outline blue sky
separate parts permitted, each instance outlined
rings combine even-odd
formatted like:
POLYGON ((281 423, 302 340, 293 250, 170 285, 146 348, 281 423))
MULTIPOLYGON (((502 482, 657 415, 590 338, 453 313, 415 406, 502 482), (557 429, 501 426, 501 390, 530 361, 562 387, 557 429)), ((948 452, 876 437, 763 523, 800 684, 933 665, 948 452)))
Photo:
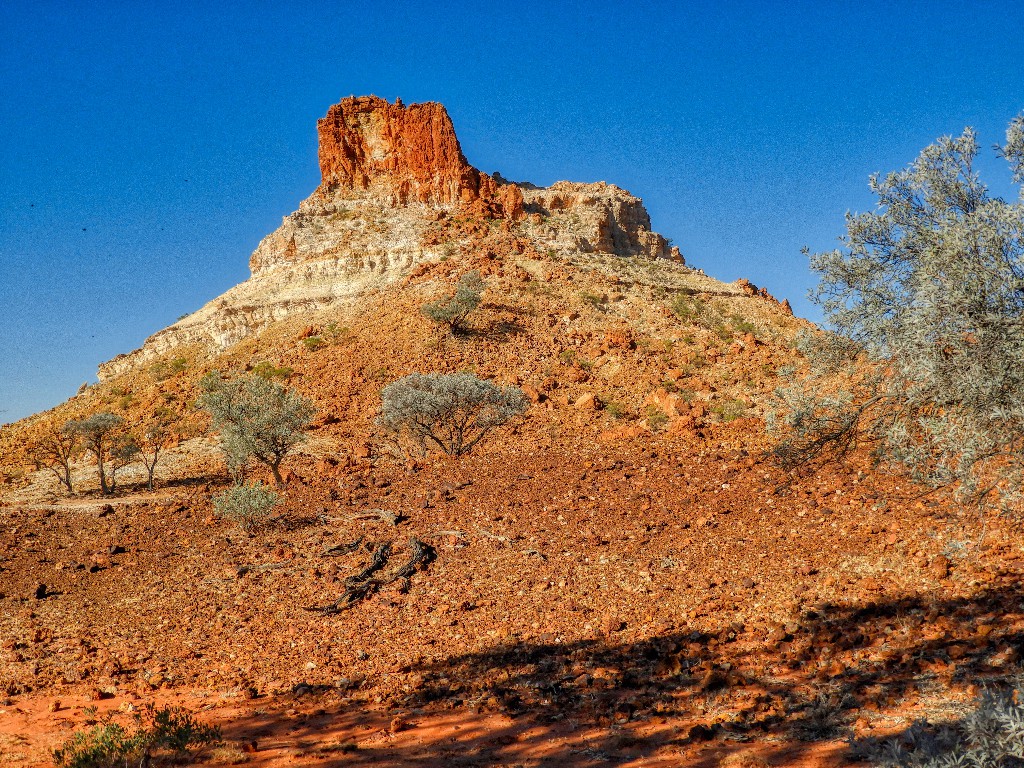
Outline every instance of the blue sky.
MULTIPOLYGON (((690 263, 725 281, 745 277, 792 302, 799 315, 818 317, 804 297, 814 280, 799 249, 834 247, 846 211, 870 208, 867 175, 904 166, 934 137, 975 126, 985 147, 1002 140, 1007 122, 1024 108, 1024 4, 1013 2, 572 3, 287 2, 269 3, 91 3, 5 2, 0 10, 0 329, 0 422, 55 405, 94 377, 97 363, 139 346, 145 337, 246 278, 248 254, 318 183, 315 120, 343 95, 367 94, 446 104, 469 161, 485 171, 543 184, 561 179, 614 182, 646 200, 656 230, 676 241, 690 263)), ((999 194, 1012 194, 1006 168, 987 153, 981 169, 999 194)))

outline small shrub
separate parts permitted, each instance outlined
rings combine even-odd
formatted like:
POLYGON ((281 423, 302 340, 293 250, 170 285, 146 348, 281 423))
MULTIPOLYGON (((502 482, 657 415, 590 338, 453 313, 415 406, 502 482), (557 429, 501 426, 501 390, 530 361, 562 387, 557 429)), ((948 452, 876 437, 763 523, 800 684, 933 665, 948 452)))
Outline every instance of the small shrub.
POLYGON ((739 400, 733 399, 729 399, 716 404, 710 409, 712 413, 716 414, 725 422, 730 422, 742 417, 746 412, 747 407, 745 403, 739 400))
POLYGON ((661 430, 667 425, 669 418, 667 414, 661 409, 654 405, 648 405, 645 411, 647 424, 651 430, 656 432, 661 430))
POLYGON ((154 757, 166 756, 176 763, 181 763, 202 748, 221 743, 221 734, 218 728, 201 724, 186 710, 176 707, 156 708, 151 704, 135 717, 135 728, 131 731, 107 718, 87 731, 75 733, 62 747, 54 751, 53 760, 56 768, 122 768, 139 765, 149 766, 154 757))
POLYGON ((954 768, 958 766, 1012 766, 1021 764, 1021 756, 1024 752, 1024 691, 1019 682, 1014 690, 1003 692, 986 691, 980 697, 976 709, 957 724, 934 726, 925 721, 917 721, 905 732, 897 738, 885 739, 870 738, 853 742, 855 756, 879 768, 954 768))
POLYGON ((603 295, 599 295, 587 292, 582 292, 580 295, 581 300, 585 303, 600 311, 605 311, 605 305, 607 301, 607 297, 603 295))
POLYGON ((486 436, 490 430, 525 412, 529 402, 522 391, 515 387, 501 387, 468 373, 444 374, 420 374, 414 373, 390 384, 382 390, 382 410, 378 422, 394 434, 408 433, 424 451, 430 443, 448 454, 457 456, 467 453, 486 436))
POLYGON ((604 404, 604 410, 611 416, 616 419, 621 419, 627 415, 627 411, 621 404, 616 401, 612 401, 604 404))
POLYGON ((188 360, 183 357, 178 357, 171 360, 159 360, 150 367, 150 372, 156 381, 163 381, 187 370, 188 366, 188 360))
POLYGON ((567 365, 571 365, 574 361, 576 357, 576 351, 571 349, 567 349, 559 352, 558 358, 561 362, 567 365))
POLYGON ((302 339, 302 344, 307 351, 316 351, 326 346, 327 342, 320 336, 311 336, 302 339))
POLYGON ((266 380, 287 380, 293 375, 294 371, 291 367, 286 366, 276 367, 272 363, 264 361, 257 364, 252 368, 252 373, 266 380))
POLYGON ((324 335, 331 343, 336 344, 342 343, 351 339, 353 334, 351 328, 347 326, 339 326, 336 322, 331 322, 326 325, 324 329, 324 335))
POLYGON ((731 315, 729 319, 730 324, 737 333, 746 334, 756 334, 757 326, 738 315, 731 315))
POLYGON ((235 521, 245 530, 252 530, 266 523, 279 500, 278 495, 258 482, 252 485, 236 484, 211 499, 217 515, 235 521))
POLYGON ((466 331, 465 323, 471 313, 480 305, 485 284, 478 271, 474 270, 463 275, 458 282, 454 295, 446 299, 424 304, 421 308, 421 313, 426 317, 439 325, 447 326, 454 335, 466 331))

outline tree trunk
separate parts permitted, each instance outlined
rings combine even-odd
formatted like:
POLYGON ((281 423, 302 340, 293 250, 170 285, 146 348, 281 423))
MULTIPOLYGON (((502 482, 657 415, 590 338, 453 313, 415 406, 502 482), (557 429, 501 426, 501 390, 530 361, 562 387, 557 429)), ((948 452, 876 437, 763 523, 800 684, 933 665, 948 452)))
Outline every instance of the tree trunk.
POLYGON ((284 482, 281 474, 279 468, 279 463, 273 463, 269 465, 271 469, 276 485, 279 489, 284 487, 284 482))
POLYGON ((101 491, 103 495, 107 495, 111 492, 107 483, 102 456, 102 451, 97 453, 97 462, 101 491))

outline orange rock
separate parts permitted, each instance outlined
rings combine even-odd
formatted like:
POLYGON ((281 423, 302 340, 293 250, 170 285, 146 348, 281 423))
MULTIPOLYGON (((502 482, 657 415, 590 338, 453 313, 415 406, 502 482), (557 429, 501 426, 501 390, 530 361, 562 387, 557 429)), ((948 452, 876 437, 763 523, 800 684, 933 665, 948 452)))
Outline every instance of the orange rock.
POLYGON ((545 397, 534 387, 530 385, 523 385, 521 388, 526 397, 533 403, 538 403, 545 397))
POLYGON ((577 398, 574 404, 574 407, 581 410, 589 411, 593 411, 597 409, 599 405, 599 402, 596 396, 592 393, 588 392, 577 398))
POLYGON ((482 173, 468 163, 463 154, 448 113, 441 104, 431 102, 406 106, 399 101, 393 104, 376 96, 347 97, 329 109, 326 116, 318 121, 319 159, 322 176, 320 192, 326 197, 340 187, 360 191, 372 190, 402 205, 418 202, 437 205, 460 204, 472 215, 519 220, 523 215, 523 197, 520 188, 482 173))

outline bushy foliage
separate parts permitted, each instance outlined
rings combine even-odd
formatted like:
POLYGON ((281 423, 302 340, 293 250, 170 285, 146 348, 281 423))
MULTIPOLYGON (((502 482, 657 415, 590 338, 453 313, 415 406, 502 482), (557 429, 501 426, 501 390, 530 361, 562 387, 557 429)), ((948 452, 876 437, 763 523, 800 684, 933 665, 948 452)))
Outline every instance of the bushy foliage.
POLYGON ((459 333, 465 331, 465 323, 469 316, 481 304, 483 292, 486 286, 479 272, 474 270, 463 275, 458 282, 455 293, 449 298, 424 304, 421 308, 422 315, 438 324, 447 326, 452 333, 459 333))
POLYGON ((244 530, 250 530, 258 527, 266 522, 279 500, 278 495, 260 483, 250 485, 236 484, 211 499, 217 515, 237 522, 244 530))
POLYGON ((236 476, 243 476, 249 460, 254 459, 266 465, 271 471, 278 486, 284 485, 279 466, 293 447, 305 439, 305 432, 317 411, 310 399, 256 374, 225 381, 218 372, 211 372, 199 382, 203 391, 198 404, 212 415, 214 427, 220 431, 221 445, 226 455, 229 467, 236 476))
POLYGON ((882 740, 868 740, 854 744, 856 751, 870 763, 879 768, 979 768, 1024 764, 1024 691, 1019 687, 1014 691, 997 693, 991 691, 983 693, 977 708, 956 725, 932 726, 925 722, 916 723, 898 738, 882 740))
POLYGON ((529 401, 520 389, 511 386, 502 387, 467 373, 445 374, 409 374, 382 389, 382 410, 378 423, 396 434, 408 434, 425 450, 429 443, 450 455, 462 455, 469 452, 494 428, 525 412, 529 401))
POLYGON ((126 768, 130 766, 153 764, 154 757, 166 756, 178 764, 195 749, 219 743, 221 736, 219 729, 201 724, 186 710, 175 707, 156 708, 150 705, 135 717, 135 728, 130 730, 108 719, 87 731, 77 733, 52 755, 54 763, 58 768, 126 768))
POLYGON ((81 438, 85 446, 94 456, 96 460, 101 492, 107 494, 113 491, 106 472, 106 465, 115 436, 124 423, 123 418, 112 413, 105 412, 96 414, 80 420, 72 420, 66 423, 63 428, 66 432, 77 435, 81 438))
MULTIPOLYGON (((810 257, 821 280, 813 298, 822 306, 831 331, 805 337, 802 348, 809 358, 809 368, 792 388, 781 391, 779 459, 790 468, 866 441, 875 448, 878 460, 908 466, 919 481, 951 486, 976 502, 995 498, 1009 504, 1020 488, 1024 449, 1024 206, 991 196, 974 169, 979 144, 969 128, 961 136, 941 138, 906 169, 869 180, 879 202, 875 211, 847 215, 842 248, 810 257)), ((1012 123, 1003 152, 1018 182, 1024 182, 1024 116, 1012 123)))

